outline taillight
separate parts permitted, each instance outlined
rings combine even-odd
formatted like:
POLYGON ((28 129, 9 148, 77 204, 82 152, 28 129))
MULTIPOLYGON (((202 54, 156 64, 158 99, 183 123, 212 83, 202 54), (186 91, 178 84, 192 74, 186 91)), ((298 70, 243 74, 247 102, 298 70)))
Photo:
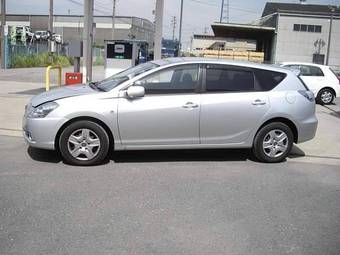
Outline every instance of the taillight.
POLYGON ((314 94, 310 91, 308 90, 309 91, 305 90, 299 90, 298 92, 307 99, 311 102, 315 100, 314 94))

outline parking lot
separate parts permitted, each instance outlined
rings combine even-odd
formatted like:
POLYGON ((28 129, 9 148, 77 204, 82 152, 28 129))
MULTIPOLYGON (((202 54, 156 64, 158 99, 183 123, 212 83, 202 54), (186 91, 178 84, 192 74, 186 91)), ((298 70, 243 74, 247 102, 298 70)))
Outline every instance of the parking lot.
POLYGON ((27 148, 21 136, 21 118, 24 106, 31 96, 30 92, 42 87, 38 69, 30 75, 29 82, 22 81, 22 76, 9 76, 0 81, 1 92, 0 137, 0 254, 262 254, 339 254, 340 246, 340 100, 328 107, 316 106, 319 126, 316 138, 309 142, 295 146, 293 153, 287 161, 279 164, 263 164, 255 161, 248 150, 204 150, 125 152, 114 153, 104 165, 93 167, 75 167, 64 164, 57 153, 27 148))

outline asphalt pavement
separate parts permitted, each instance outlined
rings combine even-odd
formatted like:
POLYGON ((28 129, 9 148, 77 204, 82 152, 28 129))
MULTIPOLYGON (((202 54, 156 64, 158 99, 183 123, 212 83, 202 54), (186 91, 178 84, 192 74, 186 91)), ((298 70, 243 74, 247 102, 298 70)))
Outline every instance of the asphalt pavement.
POLYGON ((20 138, 0 136, 0 254, 174 254, 276 254, 337 255, 340 251, 340 166, 304 163, 286 162, 278 164, 262 164, 253 161, 247 151, 222 150, 145 152, 119 152, 104 165, 95 167, 74 167, 63 164, 57 154, 52 152, 28 149, 20 138))

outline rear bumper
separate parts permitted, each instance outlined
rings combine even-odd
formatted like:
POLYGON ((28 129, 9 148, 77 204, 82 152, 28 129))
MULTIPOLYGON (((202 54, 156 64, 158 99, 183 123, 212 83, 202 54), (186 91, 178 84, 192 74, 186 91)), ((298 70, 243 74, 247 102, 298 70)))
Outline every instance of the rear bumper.
POLYGON ((297 143, 300 143, 308 141, 313 139, 315 136, 317 129, 318 121, 316 117, 314 116, 306 120, 299 122, 299 125, 297 126, 298 130, 298 139, 297 143))

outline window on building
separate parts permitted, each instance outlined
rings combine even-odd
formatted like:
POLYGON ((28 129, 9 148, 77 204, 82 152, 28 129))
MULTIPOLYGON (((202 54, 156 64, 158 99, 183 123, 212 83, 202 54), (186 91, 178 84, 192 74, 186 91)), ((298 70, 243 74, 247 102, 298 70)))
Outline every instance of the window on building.
POLYGON ((308 25, 308 29, 307 27, 308 31, 309 32, 314 32, 315 30, 315 26, 313 25, 308 25))
POLYGON ((293 30, 296 31, 300 31, 300 24, 294 24, 294 26, 293 30))
POLYGON ((324 54, 319 54, 315 53, 314 55, 313 53, 313 63, 319 64, 323 65, 324 64, 325 56, 324 54))
POLYGON ((307 25, 303 24, 301 24, 301 30, 299 31, 307 31, 307 25))
POLYGON ((321 33, 322 28, 323 27, 319 25, 315 25, 299 24, 294 24, 293 29, 293 31, 311 32, 314 32, 321 33))
POLYGON ((315 32, 321 33, 322 27, 323 26, 317 25, 315 27, 315 32))

